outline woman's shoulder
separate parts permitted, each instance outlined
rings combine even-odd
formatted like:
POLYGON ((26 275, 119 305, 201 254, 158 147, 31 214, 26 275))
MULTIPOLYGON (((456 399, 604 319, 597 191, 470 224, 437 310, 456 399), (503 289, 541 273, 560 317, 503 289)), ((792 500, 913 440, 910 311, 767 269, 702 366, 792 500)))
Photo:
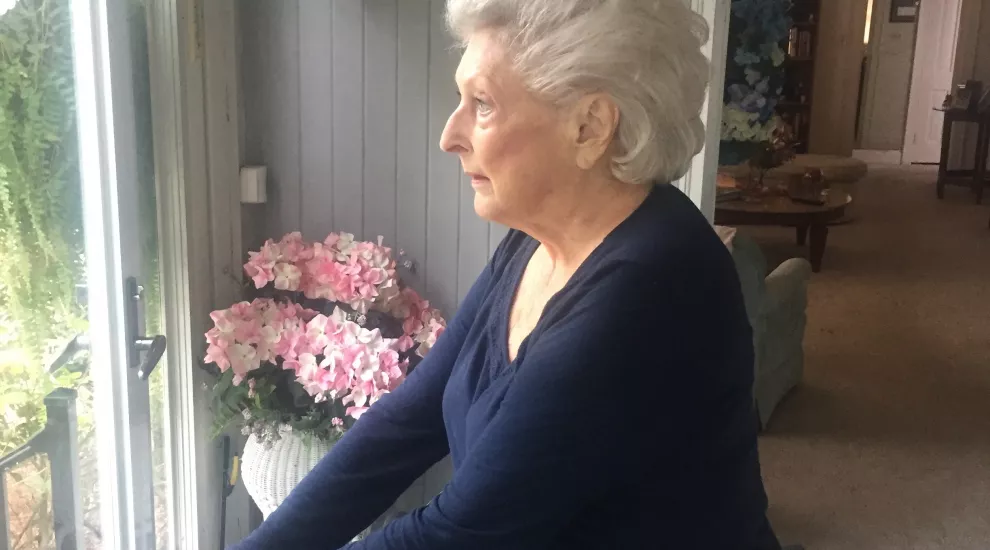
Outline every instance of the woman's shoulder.
POLYGON ((608 250, 601 257, 606 262, 618 262, 638 265, 641 269, 671 276, 694 271, 714 271, 730 270, 733 266, 731 257, 710 223, 692 201, 677 188, 669 184, 658 184, 642 206, 611 234, 608 240, 608 250))

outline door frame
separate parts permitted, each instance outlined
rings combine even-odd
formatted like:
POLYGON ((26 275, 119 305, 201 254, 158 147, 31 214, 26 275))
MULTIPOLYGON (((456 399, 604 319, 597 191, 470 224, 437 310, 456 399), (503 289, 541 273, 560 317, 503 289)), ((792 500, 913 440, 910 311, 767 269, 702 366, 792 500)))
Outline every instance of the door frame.
MULTIPOLYGON (((217 13, 216 6, 223 4, 232 12, 234 0, 150 0, 147 5, 156 183, 158 190, 159 235, 162 297, 169 347, 165 383, 168 426, 165 445, 169 450, 169 473, 173 491, 170 503, 170 546, 179 549, 212 549, 217 547, 220 524, 221 470, 219 445, 212 439, 211 393, 205 389, 214 380, 200 366, 209 314, 220 303, 229 303, 236 294, 240 272, 240 234, 237 118, 220 109, 208 110, 207 85, 205 54, 204 16, 217 13), (207 137, 225 130, 226 148, 233 148, 234 158, 224 156, 207 137), (226 158, 228 171, 210 170, 210 162, 226 158), (234 122, 223 128, 220 119, 234 122)), ((231 67, 237 67, 233 41, 224 53, 231 67)), ((236 78, 231 92, 236 99, 236 78)), ((226 107, 237 110, 236 101, 226 107)))
MULTIPOLYGON (((119 241, 128 239, 130 232, 120 232, 118 213, 118 178, 133 177, 132 166, 117 166, 116 161, 115 136, 113 125, 114 109, 123 110, 125 101, 115 105, 109 73, 113 47, 102 41, 119 42, 120 25, 113 26, 115 36, 110 34, 108 18, 112 17, 100 0, 82 0, 71 3, 71 24, 79 150, 80 185, 94 188, 82 193, 86 258, 87 302, 97 306, 88 308, 90 331, 99 330, 102 334, 92 338, 90 348, 95 395, 93 406, 94 417, 113 420, 97 423, 96 431, 99 472, 100 515, 103 542, 111 548, 134 547, 136 543, 135 507, 132 490, 141 475, 136 475, 131 457, 131 434, 135 431, 127 420, 130 405, 127 369, 124 287, 120 250, 129 248, 119 241)), ((82 537, 81 514, 77 514, 75 532, 82 537)), ((124 184, 122 192, 136 204, 136 200, 124 184)), ((126 147, 131 140, 123 138, 121 146, 126 147)))
MULTIPOLYGON (((202 389, 209 377, 198 365, 213 299, 213 226, 231 222, 229 217, 211 220, 205 149, 202 142, 204 104, 200 6, 196 0, 150 0, 146 7, 158 219, 163 310, 169 346, 165 370, 167 474, 172 490, 169 499, 169 545, 178 549, 216 548, 220 491, 217 445, 211 440, 210 394, 202 389)), ((137 238, 127 225, 137 225, 137 213, 122 211, 134 202, 136 170, 126 159, 134 157, 132 137, 115 134, 111 116, 127 121, 134 108, 126 93, 112 93, 115 85, 110 76, 111 62, 123 67, 130 65, 126 14, 128 0, 73 0, 73 39, 77 57, 76 75, 92 79, 77 88, 80 118, 80 165, 87 182, 99 181, 99 192, 83 194, 87 213, 86 239, 97 256, 88 258, 91 281, 105 282, 89 288, 90 303, 108 304, 107 309, 91 308, 91 326, 107 326, 114 343, 106 350, 100 338, 92 338, 94 362, 118 367, 93 370, 112 398, 96 403, 97 414, 112 414, 117 422, 99 437, 103 470, 114 475, 101 475, 101 499, 107 499, 103 514, 104 538, 109 548, 144 549, 153 525, 134 521, 147 515, 151 499, 150 479, 144 481, 142 471, 150 468, 150 457, 127 460, 126 446, 150 446, 150 441, 135 441, 141 430, 131 430, 131 413, 142 407, 147 413, 147 390, 142 403, 128 401, 128 385, 137 382, 126 362, 124 274, 137 271, 123 265, 140 260, 121 256, 121 251, 130 250, 128 240, 137 238), (135 498, 135 490, 147 483, 150 487, 135 498)), ((234 186, 229 180, 215 185, 234 186)))
POLYGON ((701 112, 701 117, 705 125, 705 141, 703 150, 694 157, 686 174, 675 185, 691 199, 711 223, 713 223, 716 194, 716 182, 721 135, 721 124, 723 104, 723 93, 727 55, 728 33, 730 10, 730 0, 690 0, 689 4, 692 9, 704 17, 708 24, 710 33, 709 40, 703 47, 703 51, 710 61, 710 76, 706 99, 701 112))

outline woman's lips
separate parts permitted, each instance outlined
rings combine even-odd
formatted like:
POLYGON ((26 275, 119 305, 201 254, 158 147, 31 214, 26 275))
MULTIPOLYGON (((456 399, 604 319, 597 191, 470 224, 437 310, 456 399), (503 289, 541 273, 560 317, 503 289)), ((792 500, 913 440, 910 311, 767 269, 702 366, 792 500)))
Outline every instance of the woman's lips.
POLYGON ((473 187, 481 187, 490 185, 490 180, 486 177, 476 174, 467 174, 471 179, 471 183, 473 187))

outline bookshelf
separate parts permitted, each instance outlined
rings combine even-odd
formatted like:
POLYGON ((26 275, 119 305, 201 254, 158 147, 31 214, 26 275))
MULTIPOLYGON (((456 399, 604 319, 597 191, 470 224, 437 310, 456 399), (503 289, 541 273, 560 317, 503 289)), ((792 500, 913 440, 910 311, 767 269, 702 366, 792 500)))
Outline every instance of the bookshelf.
POLYGON ((797 153, 807 153, 810 132, 811 110, 819 26, 820 0, 792 0, 792 7, 790 13, 792 24, 787 39, 782 47, 786 55, 784 86, 776 109, 777 113, 790 128, 798 142, 796 149, 797 153))

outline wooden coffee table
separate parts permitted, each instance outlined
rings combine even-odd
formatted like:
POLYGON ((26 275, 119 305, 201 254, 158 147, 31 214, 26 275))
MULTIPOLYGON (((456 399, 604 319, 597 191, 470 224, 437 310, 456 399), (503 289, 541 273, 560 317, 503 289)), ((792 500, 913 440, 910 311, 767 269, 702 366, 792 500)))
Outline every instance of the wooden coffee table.
POLYGON ((724 202, 716 204, 715 213, 715 223, 719 225, 762 225, 792 227, 796 228, 798 245, 803 246, 810 232, 810 260, 814 272, 820 271, 828 234, 828 225, 844 216, 846 208, 853 202, 848 194, 832 189, 825 205, 815 205, 796 202, 785 196, 768 196, 756 199, 750 198, 724 202))
MULTIPOLYGON (((800 178, 808 169, 819 169, 831 189, 846 193, 855 200, 860 182, 868 174, 868 166, 865 162, 851 157, 817 154, 797 154, 793 159, 766 172, 765 181, 768 186, 780 186, 786 189, 788 182, 795 178, 800 178)), ((739 180, 745 180, 749 175, 750 170, 747 164, 734 166, 719 166, 719 172, 733 177, 739 180)), ((830 226, 851 221, 857 216, 852 205, 846 209, 845 215, 832 221, 830 226)))

